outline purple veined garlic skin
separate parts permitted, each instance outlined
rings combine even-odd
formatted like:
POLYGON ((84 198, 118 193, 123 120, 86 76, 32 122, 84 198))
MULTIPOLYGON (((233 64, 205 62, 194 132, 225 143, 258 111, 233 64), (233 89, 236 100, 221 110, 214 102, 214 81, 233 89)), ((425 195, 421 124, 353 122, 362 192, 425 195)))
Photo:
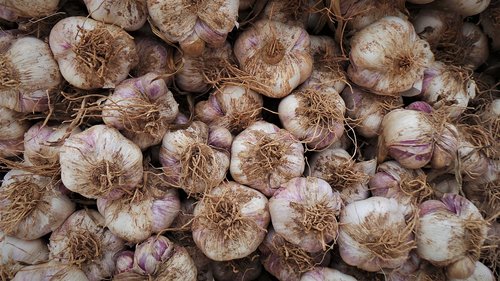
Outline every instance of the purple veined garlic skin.
POLYGON ((0 157, 4 158, 8 158, 22 154, 24 150, 24 135, 26 131, 28 131, 30 125, 29 121, 21 119, 21 114, 5 107, 0 106, 0 157))
POLYGON ((40 264, 27 266, 18 271, 12 281, 41 281, 45 280, 64 281, 84 281, 97 280, 95 279, 88 278, 82 269, 75 265, 69 265, 57 262, 58 261, 49 261, 48 263, 44 263, 40 264))
POLYGON ((129 250, 125 250, 123 251, 118 253, 115 258, 116 259, 115 272, 114 274, 117 275, 121 273, 128 272, 130 272, 134 270, 134 252, 129 250))
POLYGON ((132 31, 140 29, 146 22, 148 14, 146 0, 126 0, 122 1, 104 0, 83 0, 86 6, 90 16, 95 20, 119 26, 128 31, 132 31))

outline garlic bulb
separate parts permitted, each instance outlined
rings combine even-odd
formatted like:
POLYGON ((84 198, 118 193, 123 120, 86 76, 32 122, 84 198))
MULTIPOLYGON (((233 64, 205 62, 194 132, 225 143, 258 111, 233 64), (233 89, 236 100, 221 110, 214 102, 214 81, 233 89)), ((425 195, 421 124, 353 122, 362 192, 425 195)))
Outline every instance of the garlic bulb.
POLYGON ((347 263, 367 271, 374 272, 382 270, 384 268, 396 268, 402 265, 408 259, 410 250, 415 248, 415 242, 413 238, 413 234, 415 223, 415 219, 406 219, 404 215, 404 206, 400 204, 394 199, 389 199, 381 197, 371 197, 367 199, 350 203, 342 211, 340 217, 340 226, 339 235, 337 241, 342 259, 347 263))
POLYGON ((478 0, 474 1, 464 0, 440 0, 434 2, 434 7, 442 8, 456 12, 465 17, 476 15, 480 13, 486 9, 490 5, 490 0, 478 0))
POLYGON ((443 43, 449 43, 455 41, 460 31, 460 29, 463 24, 463 20, 461 16, 452 12, 439 9, 423 8, 418 11, 413 18, 412 22, 416 32, 420 37, 428 42, 433 50, 445 51, 443 43))
POLYGON ((21 20, 18 18, 41 18, 45 16, 48 16, 56 12, 59 4, 59 0, 2 0, 0 3, 0 17, 8 21, 14 21, 21 20))
POLYGON ((228 130, 221 127, 213 127, 209 128, 205 123, 198 121, 194 121, 188 128, 171 131, 165 134, 160 151, 160 158, 166 178, 167 182, 174 187, 181 188, 189 194, 203 193, 208 191, 221 183, 224 179, 229 166, 229 150, 232 140, 232 136, 228 130))
MULTIPOLYGON (((42 239, 28 240, 23 240, 8 236, 4 233, 0 231, 0 275, 3 269, 11 269, 15 271, 27 265, 38 264, 49 260, 49 252, 46 244, 42 239)), ((3 279, 5 277, 1 275, 3 279)))
POLYGON ((179 42, 181 48, 185 55, 197 57, 203 52, 205 45, 217 48, 222 46, 228 34, 237 24, 239 0, 199 1, 191 1, 185 2, 181 0, 147 0, 148 11, 152 22, 159 30, 164 40, 174 43, 179 42))
POLYGON ((72 128, 70 124, 50 125, 44 125, 44 122, 38 122, 29 129, 24 135, 24 159, 34 165, 59 165, 59 154, 60 148, 66 138, 81 132, 81 130, 77 127, 72 128))
POLYGON ((498 19, 498 14, 500 10, 500 2, 496 0, 491 2, 489 7, 480 14, 480 22, 482 27, 484 31, 491 40, 491 47, 494 52, 500 50, 500 35, 499 26, 500 22, 498 19))
POLYGON ((263 99, 261 95, 250 89, 245 87, 228 84, 222 84, 211 93, 207 101, 201 101, 196 104, 195 109, 196 116, 202 121, 212 126, 218 126, 226 128, 232 133, 238 133, 244 130, 251 124, 261 118, 261 114, 263 105, 263 99))
POLYGON ((333 191, 329 184, 325 181, 321 179, 312 177, 299 177, 293 178, 276 191, 269 201, 269 210, 274 230, 286 240, 300 247, 308 252, 315 252, 324 251, 329 247, 327 244, 333 241, 337 236, 339 226, 336 218, 340 212, 342 204, 342 200, 338 191, 333 191))
POLYGON ((465 42, 463 43, 464 53, 465 51, 464 60, 464 65, 476 69, 488 60, 489 53, 488 40, 487 36, 483 32, 480 27, 475 24, 469 22, 465 22, 462 27, 461 32, 465 42))
MULTIPOLYGON (((481 149, 481 146, 476 145, 474 142, 474 136, 471 136, 467 131, 460 127, 460 133, 461 137, 459 138, 458 147, 457 157, 460 164, 456 173, 459 173, 463 181, 478 181, 482 177, 488 172, 488 159, 481 149)), ((480 138, 485 136, 477 135, 476 138, 479 137, 480 138)))
POLYGON ((163 137, 169 128, 169 124, 174 121, 179 112, 179 107, 173 96, 172 92, 168 89, 164 80, 159 78, 157 74, 153 73, 149 73, 141 77, 124 80, 115 88, 113 92, 106 100, 102 106, 102 118, 105 124, 112 126, 122 131, 124 135, 135 143, 143 150, 151 146, 161 143, 163 137))
POLYGON ((129 72, 138 62, 138 58, 135 44, 131 36, 126 33, 123 29, 114 25, 101 23, 95 20, 83 17, 76 16, 66 18, 58 22, 51 31, 49 38, 49 44, 63 76, 70 84, 78 88, 86 90, 100 88, 113 88, 120 82, 126 78, 129 72))
POLYGON ((357 281, 357 279, 349 275, 343 273, 335 269, 330 268, 326 267, 316 267, 316 268, 303 274, 300 279, 300 281, 328 281, 326 280, 333 281, 357 281))
POLYGON ((474 271, 472 275, 467 278, 463 279, 457 279, 451 278, 447 280, 449 281, 495 281, 495 277, 492 271, 486 266, 482 263, 478 261, 476 261, 474 271))
POLYGON ((375 173, 376 161, 374 160, 365 161, 356 163, 349 153, 343 149, 329 148, 320 152, 313 154, 309 162, 309 168, 308 175, 325 180, 332 188, 340 193, 343 202, 347 203, 368 198, 369 194, 368 186, 368 182, 371 176, 375 173))
POLYGON ((143 183, 137 186, 133 192, 129 193, 124 193, 121 197, 114 199, 101 198, 97 199, 97 208, 104 218, 105 224, 113 234, 129 242, 136 243, 143 241, 149 237, 154 233, 159 233, 170 226, 180 210, 180 202, 177 190, 168 187, 162 182, 161 175, 156 174, 154 170, 144 171, 144 176, 143 183))
POLYGON ((11 236, 22 239, 30 240, 39 238, 49 233, 61 225, 73 212, 75 208, 75 204, 65 195, 59 191, 59 184, 56 184, 51 178, 39 176, 31 173, 20 170, 11 170, 4 177, 0 190, 0 230, 11 236))
POLYGON ((479 257, 481 247, 486 238, 488 228, 487 224, 476 207, 467 199, 458 195, 452 194, 445 194, 441 201, 433 200, 424 201, 420 206, 420 212, 418 220, 418 226, 416 234, 417 250, 419 256, 435 265, 446 268, 448 278, 463 279, 467 278, 473 274, 476 262, 479 257))
POLYGON ((116 261, 115 272, 114 274, 115 276, 121 273, 128 272, 132 272, 134 264, 134 251, 124 250, 116 255, 116 261))
POLYGON ((95 125, 80 133, 74 135, 66 139, 60 150, 61 177, 62 181, 67 188, 84 196, 90 198, 106 197, 115 190, 120 189, 130 189, 134 187, 141 181, 143 173, 142 163, 143 157, 139 147, 119 133, 116 129, 103 125, 95 125))
POLYGON ((131 70, 131 74, 135 77, 139 77, 147 74, 151 72, 161 76, 168 85, 173 80, 176 69, 174 58, 174 49, 165 45, 164 43, 154 38, 143 36, 137 36, 133 38, 136 46, 138 57, 138 64, 131 70))
POLYGON ((23 37, 18 39, 14 39, 0 56, 0 105, 19 112, 27 112, 44 111, 48 109, 48 95, 55 91, 62 81, 58 66, 52 54, 48 44, 39 39, 32 37, 23 37))
POLYGON ((344 124, 345 104, 341 97, 333 87, 316 85, 318 86, 300 87, 289 95, 282 99, 278 108, 278 112, 281 123, 285 129, 289 131, 293 136, 307 144, 307 146, 315 150, 320 150, 325 148, 338 141, 344 132, 344 124))
POLYGON ((16 156, 22 154, 24 147, 24 134, 29 128, 29 122, 26 120, 22 120, 21 114, 7 108, 0 106, 0 157, 4 158, 16 156))
POLYGON ((128 31, 138 30, 143 26, 147 19, 148 14, 146 0, 128 0, 124 1, 102 0, 83 0, 86 6, 90 16, 94 19, 101 22, 117 25, 128 31))
POLYGON ((232 144, 231 151, 230 172, 233 179, 239 183, 249 186, 260 191, 267 196, 272 196, 278 188, 292 178, 301 176, 305 168, 304 155, 304 151, 303 147, 288 131, 279 128, 275 125, 264 121, 259 121, 254 123, 238 135, 235 138, 232 144))
POLYGON ((346 106, 346 113, 349 118, 348 121, 358 134, 367 138, 377 137, 379 133, 382 121, 385 115, 392 110, 403 106, 403 102, 402 97, 382 96, 373 94, 353 85, 344 89, 341 94, 346 106))
POLYGON ((322 1, 309 0, 303 1, 295 1, 291 2, 287 0, 272 0, 267 2, 265 8, 260 16, 262 18, 281 22, 293 26, 297 26, 306 29, 312 33, 319 33, 325 25, 327 21, 327 14, 324 12, 325 6, 322 1))
POLYGON ((359 31, 382 18, 388 16, 398 17, 403 19, 407 19, 407 13, 404 0, 367 0, 363 1, 348 0, 340 2, 340 10, 342 18, 345 20, 348 34, 354 34, 359 31))
POLYGON ((36 265, 27 266, 20 270, 11 281, 44 281, 48 280, 55 281, 88 281, 92 279, 87 278, 86 274, 77 266, 69 265, 51 261, 50 262, 36 265))
POLYGON ((423 82, 424 71, 428 64, 435 60, 428 43, 418 37, 411 23, 398 17, 385 17, 356 33, 351 40, 350 63, 347 74, 350 80, 362 87, 366 88, 379 95, 415 95, 419 93, 423 82))
POLYGON ((259 259, 259 255, 256 253, 241 259, 237 259, 229 261, 217 262, 211 262, 211 269, 216 280, 221 281, 248 281, 255 280, 261 275, 262 271, 262 265, 259 259))
POLYGON ((268 208, 268 199, 262 194, 255 190, 235 182, 225 182, 215 188, 202 199, 197 204, 194 211, 194 218, 192 226, 193 239, 196 244, 208 258, 218 261, 226 261, 243 258, 249 255, 256 250, 266 235, 266 229, 269 223, 270 219, 268 208))
POLYGON ((62 225, 51 234, 49 246, 50 254, 50 259, 68 265, 76 265, 85 273, 89 281, 97 281, 111 276, 115 268, 115 262, 114 258, 116 254, 125 248, 124 241, 112 234, 109 230, 104 227, 104 219, 96 210, 78 210, 70 216, 62 225))
POLYGON ((313 65, 313 61, 310 51, 310 41, 309 36, 306 31, 299 27, 289 26, 279 22, 267 20, 260 20, 244 32, 236 39, 234 47, 234 53, 242 70, 255 77, 260 84, 264 85, 264 88, 260 93, 266 96, 274 98, 281 98, 286 96, 295 88, 306 80, 311 74, 313 65))

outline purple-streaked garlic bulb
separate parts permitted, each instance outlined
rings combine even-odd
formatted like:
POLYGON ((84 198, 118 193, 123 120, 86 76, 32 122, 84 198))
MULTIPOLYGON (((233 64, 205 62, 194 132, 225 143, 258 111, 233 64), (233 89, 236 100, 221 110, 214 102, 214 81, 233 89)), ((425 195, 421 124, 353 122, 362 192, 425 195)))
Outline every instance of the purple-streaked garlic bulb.
POLYGON ((73 135, 66 139, 60 150, 61 178, 65 186, 70 190, 89 198, 107 197, 114 191, 120 189, 132 189, 142 180, 143 172, 142 162, 143 158, 140 148, 131 141, 126 138, 116 129, 105 125, 95 125, 79 133, 73 135))
POLYGON ((232 145, 231 152, 230 173, 234 180, 240 183, 251 187, 260 191, 270 198, 278 188, 292 178, 301 176, 305 169, 304 152, 303 146, 287 131, 265 121, 259 121, 254 123, 234 138, 232 145))
POLYGON ((59 227, 75 210, 75 203, 60 191, 60 183, 56 183, 52 178, 40 176, 20 170, 10 170, 4 177, 0 190, 0 230, 7 235, 22 239, 28 240, 37 239, 49 233, 59 227))
POLYGON ((215 261, 210 264, 211 269, 216 280, 221 281, 249 281, 254 280, 261 276, 262 270, 262 265, 259 258, 259 256, 256 252, 255 254, 251 254, 246 257, 245 258, 219 262, 215 261))
POLYGON ((223 181, 230 164, 229 152, 232 140, 232 136, 227 129, 220 127, 210 127, 204 123, 199 121, 194 121, 188 128, 171 131, 165 134, 160 151, 160 160, 168 183, 174 187, 181 188, 189 194, 198 194, 206 192, 218 185, 223 181))
POLYGON ((467 278, 473 274, 475 267, 475 263, 479 258, 481 248, 487 236, 488 227, 486 222, 483 218, 479 211, 470 201, 465 198, 455 194, 445 194, 440 201, 436 200, 430 200, 423 202, 420 206, 420 210, 416 232, 417 252, 420 257, 439 267, 446 267, 447 278, 463 279, 467 278))
POLYGON ((428 43, 418 37, 411 23, 401 18, 389 16, 381 19, 356 33, 351 40, 350 63, 348 70, 348 77, 352 82, 377 94, 394 96, 405 95, 416 95, 420 93, 424 77, 424 71, 428 64, 435 60, 428 43))
POLYGON ((184 247, 175 244, 167 238, 163 236, 153 236, 145 241, 137 245, 134 256, 134 267, 136 272, 145 276, 151 276, 156 277, 156 280, 189 281, 196 281, 197 274, 197 270, 194 262, 184 247))
POLYGON ((149 73, 143 76, 122 81, 114 90, 102 106, 102 117, 105 124, 112 126, 122 131, 124 135, 135 143, 143 150, 151 146, 161 143, 163 137, 169 128, 169 124, 174 121, 179 112, 179 105, 175 100, 172 93, 168 88, 164 80, 154 73, 149 73))
POLYGON ((298 246, 308 252, 314 252, 325 251, 329 246, 327 245, 337 237, 339 226, 337 220, 342 204, 342 200, 339 192, 333 191, 329 184, 325 181, 321 179, 313 177, 296 177, 281 186, 269 200, 269 210, 274 230, 286 240, 298 246))
POLYGON ((403 102, 402 97, 381 96, 371 93, 353 85, 350 87, 345 87, 341 94, 346 106, 346 113, 349 118, 347 120, 354 128, 357 133, 364 137, 371 138, 379 135, 382 121, 385 115, 392 110, 403 106, 403 102))
POLYGON ((58 261, 67 265, 74 265, 79 267, 86 275, 90 281, 96 281, 112 276, 115 269, 115 255, 125 248, 125 242, 113 234, 106 228, 104 219, 97 211, 88 209, 77 211, 70 216, 59 228, 51 233, 49 247, 51 260, 58 261))
POLYGON ((49 253, 46 243, 42 239, 28 240, 23 240, 10 236, 5 235, 1 230, 0 232, 0 278, 12 279, 15 273, 27 265, 32 265, 42 263, 48 261, 49 253))
POLYGON ((185 2, 180 0, 147 0, 148 9, 151 22, 159 31, 160 35, 165 41, 174 43, 178 42, 184 54, 195 57, 201 55, 206 45, 215 48, 221 47, 224 43, 229 32, 237 25, 239 2, 238 0, 230 0, 208 1, 206 0, 185 2))
POLYGON ((83 270, 76 265, 69 265, 61 263, 54 261, 49 261, 48 263, 44 263, 35 265, 27 266, 18 271, 12 281, 44 281, 48 280, 55 281, 84 281, 97 280, 95 279, 87 278, 87 277, 83 270))
POLYGON ((282 125, 287 130, 296 138, 306 143, 309 148, 316 150, 324 149, 339 140, 344 133, 344 124, 345 104, 337 91, 332 86, 315 85, 317 86, 300 87, 289 95, 282 99, 278 108, 279 117, 282 125))
POLYGON ((223 84, 212 92, 207 101, 201 101, 196 104, 195 111, 197 118, 211 126, 218 126, 223 127, 236 134, 244 130, 250 125, 261 118, 261 114, 263 105, 263 99, 261 95, 246 87, 227 84, 223 84))
POLYGON ((177 190, 167 186, 161 178, 161 174, 151 169, 144 172, 143 182, 137 186, 134 190, 129 193, 123 193, 118 199, 113 199, 101 198, 97 199, 97 206, 99 211, 105 219, 106 225, 112 233, 124 240, 134 243, 138 243, 145 240, 154 233, 159 233, 170 226, 180 210, 180 202, 177 190))
POLYGON ((150 73, 154 73, 160 76, 169 84, 173 80, 176 69, 174 58, 174 49, 166 45, 166 44, 155 38, 144 36, 136 36, 134 40, 136 47, 139 60, 137 65, 130 71, 134 77, 139 77, 150 73))
POLYGON ((385 268, 396 268, 404 264, 408 258, 410 252, 415 246, 415 242, 413 236, 414 227, 416 222, 414 218, 405 219, 405 207, 394 199, 389 199, 381 197, 371 197, 367 199, 350 203, 342 211, 340 217, 340 225, 339 236, 337 241, 342 259, 347 263, 366 271, 375 272, 379 271, 385 268))
POLYGON ((125 0, 121 1, 105 0, 83 0, 86 6, 90 16, 94 19, 98 21, 119 26, 128 31, 132 31, 140 29, 146 22, 148 14, 146 0, 125 0))
POLYGON ((48 165, 50 166, 59 164, 59 154, 61 146, 66 138, 81 132, 81 130, 77 127, 73 127, 69 124, 59 124, 61 125, 51 124, 47 125, 42 122, 38 122, 29 129, 24 135, 24 159, 34 165, 48 165))
POLYGON ((311 74, 313 66, 313 59, 310 53, 310 41, 308 33, 303 29, 299 27, 290 26, 276 21, 264 20, 260 20, 242 33, 237 39, 234 46, 234 53, 242 70, 255 77, 258 82, 265 87, 260 93, 266 96, 274 98, 281 98, 287 96, 295 88, 306 80, 311 74))
POLYGON ((114 274, 115 276, 121 273, 128 272, 132 272, 134 269, 134 251, 126 250, 123 251, 118 253, 115 257, 116 262, 115 263, 115 270, 114 274))
POLYGON ((66 18, 58 22, 52 29, 50 33, 49 40, 50 47, 59 65, 60 70, 65 80, 75 87, 86 90, 100 88, 114 88, 118 83, 127 78, 129 72, 138 62, 138 57, 136 47, 132 37, 120 27, 114 25, 102 23, 86 17, 75 16, 66 18))
POLYGON ((310 158, 309 165, 309 170, 308 175, 325 180, 332 188, 340 193, 343 202, 347 204, 354 201, 366 199, 369 195, 368 182, 371 176, 375 173, 376 165, 376 160, 356 162, 348 152, 343 149, 329 148, 315 154, 310 158))
POLYGON ((335 281, 357 281, 357 279, 349 275, 345 274, 338 270, 326 267, 315 267, 314 269, 305 273, 301 276, 300 281, 328 281, 326 280, 335 281))
POLYGON ((0 158, 6 158, 16 156, 22 154, 24 149, 24 135, 26 131, 28 131, 30 125, 29 121, 21 119, 21 114, 5 107, 0 106, 0 158))
POLYGON ((59 87, 63 80, 57 63, 48 44, 41 40, 36 38, 27 36, 27 37, 5 39, 8 43, 2 45, 0 57, 0 105, 19 112, 35 112, 48 110, 49 106, 48 104, 49 96, 59 87))
POLYGON ((197 204, 194 211, 194 218, 192 226, 193 237, 196 244, 208 258, 218 261, 226 261, 243 258, 255 251, 264 239, 266 235, 266 230, 270 220, 270 216, 268 208, 268 200, 263 194, 249 187, 231 181, 223 183, 215 188, 202 199, 197 204))
POLYGON ((0 18, 4 19, 8 21, 18 21, 24 18, 41 18, 45 16, 49 16, 53 14, 57 11, 60 0, 2 0, 0 3, 0 18))

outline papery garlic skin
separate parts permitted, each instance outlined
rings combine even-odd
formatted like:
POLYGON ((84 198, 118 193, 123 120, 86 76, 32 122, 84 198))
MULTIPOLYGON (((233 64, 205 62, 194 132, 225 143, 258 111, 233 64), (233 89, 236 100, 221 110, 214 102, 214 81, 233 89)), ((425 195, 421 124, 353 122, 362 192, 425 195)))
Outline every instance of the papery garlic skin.
POLYGON ((242 70, 253 76, 267 89, 258 93, 274 98, 281 98, 286 96, 295 88, 304 81, 311 75, 313 64, 313 59, 310 53, 310 41, 309 36, 306 31, 298 27, 289 26, 279 22, 266 20, 262 20, 257 22, 251 27, 242 33, 237 39, 234 46, 234 53, 242 70))
POLYGON ((90 16, 95 20, 119 26, 128 31, 132 31, 140 29, 146 22, 148 14, 146 0, 127 0, 123 1, 103 0, 83 0, 86 6, 90 16))
POLYGON ((413 239, 413 224, 405 219, 403 206, 394 199, 389 199, 381 197, 370 197, 370 198, 348 204, 342 211, 340 217, 340 226, 339 235, 337 241, 342 259, 347 263, 367 271, 374 272, 382 270, 384 268, 396 268, 402 265, 408 259, 410 250, 415 247, 415 243, 413 239))
POLYGON ((179 42, 181 48, 186 55, 195 57, 201 54, 206 45, 213 47, 221 47, 224 43, 229 32, 234 28, 237 23, 239 0, 197 1, 169 0, 147 0, 148 9, 152 22, 160 31, 165 40, 172 42, 179 42))
POLYGON ((488 159, 482 152, 477 149, 477 147, 465 138, 460 136, 459 140, 457 154, 457 161, 461 161, 460 162, 459 170, 456 172, 460 173, 463 181, 475 181, 481 178, 488 170, 488 159))
POLYGON ((193 238, 196 244, 208 258, 218 261, 226 261, 243 258, 255 251, 263 240, 266 235, 266 229, 270 221, 267 198, 262 194, 255 190, 235 182, 228 182, 220 185, 215 188, 208 194, 206 198, 199 201, 194 210, 194 220, 191 228, 193 234, 193 238))
POLYGON ((259 121, 254 123, 234 138, 231 149, 230 173, 234 180, 241 184, 249 186, 260 191, 267 196, 272 196, 279 186, 292 178, 301 176, 305 168, 304 153, 304 148, 289 132, 265 121, 259 121))
POLYGON ((28 130, 30 125, 28 120, 21 120, 21 115, 14 111, 4 107, 0 106, 0 157, 4 158, 11 157, 22 154, 24 147, 24 133, 28 130))
POLYGON ((9 266, 10 263, 21 263, 25 265, 36 264, 48 261, 49 256, 49 252, 46 243, 42 239, 28 240, 23 240, 10 236, 5 235, 1 230, 0 232, 0 267, 5 266, 9 266))
POLYGON ((410 22, 397 17, 385 17, 368 26, 355 34, 351 41, 350 62, 348 69, 348 77, 356 84, 377 94, 396 96, 403 94, 408 95, 415 95, 419 93, 424 76, 424 71, 428 64, 434 61, 434 57, 427 42, 419 38, 410 22))
POLYGON ((227 129, 216 127, 209 128, 205 123, 198 121, 194 121, 188 128, 171 131, 165 134, 160 151, 160 160, 168 183, 177 188, 181 188, 190 194, 195 193, 202 193, 208 191, 222 182, 229 167, 229 150, 232 140, 232 136, 227 129))
POLYGON ((176 69, 174 59, 174 49, 169 47, 158 39, 145 36, 135 36, 134 40, 136 47, 139 60, 137 65, 131 70, 132 75, 135 77, 143 76, 151 72, 161 76, 168 85, 173 80, 176 69))
POLYGON ((448 281, 492 281, 496 280, 494 275, 489 268, 482 263, 476 260, 475 267, 473 274, 467 278, 463 279, 448 279, 448 281))
POLYGON ((59 4, 59 0, 2 0, 0 3, 0 17, 8 21, 15 21, 20 19, 18 18, 39 18, 50 15, 56 12, 59 4))
POLYGON ((56 61, 53 56, 48 44, 39 39, 27 36, 12 41, 7 49, 0 56, 0 105, 19 112, 33 112, 44 111, 48 109, 48 97, 62 82, 62 78, 56 61))
POLYGON ((142 153, 138 146, 131 141, 127 139, 117 130, 111 127, 104 125, 95 125, 82 132, 74 135, 66 139, 60 150, 61 177, 62 181, 67 188, 88 198, 95 198, 107 196, 116 189, 130 189, 136 186, 142 179, 143 171, 142 162, 143 158, 142 153))
POLYGON ((75 203, 70 200, 66 195, 59 191, 59 184, 56 184, 51 178, 39 176, 22 170, 10 170, 4 177, 0 190, 0 230, 6 233, 7 235, 26 240, 30 240, 37 239, 49 233, 59 227, 75 210, 75 203))
POLYGON ((49 280, 54 281, 88 281, 93 279, 88 278, 84 272, 76 266, 60 263, 53 261, 36 265, 27 266, 20 270, 11 281, 45 281, 49 280))
POLYGON ((340 213, 340 209, 342 205, 342 200, 338 191, 333 191, 329 184, 325 181, 321 179, 312 177, 301 177, 291 179, 273 194, 269 201, 269 210, 274 230, 288 241, 300 247, 308 252, 317 252, 322 250, 326 250, 328 244, 336 238, 338 231, 338 226, 336 217, 340 213))
POLYGON ((131 272, 134 268, 134 251, 124 250, 116 255, 116 263, 114 276, 115 275, 126 272, 131 272))
POLYGON ((149 73, 141 77, 124 80, 117 86, 112 94, 107 98, 102 107, 102 116, 104 123, 123 131, 123 134, 135 143, 143 150, 151 146, 161 143, 163 137, 169 128, 169 124, 174 121, 179 112, 179 105, 175 100, 172 93, 168 88, 164 80, 160 78, 154 73, 149 73))
POLYGON ((305 273, 301 276, 300 281, 328 281, 326 280, 333 281, 357 281, 357 279, 349 275, 343 273, 335 269, 330 268, 326 267, 318 267, 313 270, 305 273))
POLYGON ((68 265, 79 265, 82 270, 90 281, 95 281, 112 276, 115 268, 115 255, 125 248, 125 242, 111 233, 104 225, 104 219, 96 210, 79 210, 74 213, 57 229, 51 234, 49 246, 50 254, 50 259, 55 260, 68 265))
POLYGON ((52 29, 50 33, 49 40, 50 47, 59 66, 61 72, 65 80, 75 87, 86 90, 101 88, 114 88, 118 83, 127 78, 129 71, 138 63, 138 59, 136 47, 132 37, 125 32, 122 28, 114 25, 101 23, 95 20, 84 17, 77 16, 66 18, 58 22, 52 29), (96 54, 94 58, 91 54, 92 52, 96 54))

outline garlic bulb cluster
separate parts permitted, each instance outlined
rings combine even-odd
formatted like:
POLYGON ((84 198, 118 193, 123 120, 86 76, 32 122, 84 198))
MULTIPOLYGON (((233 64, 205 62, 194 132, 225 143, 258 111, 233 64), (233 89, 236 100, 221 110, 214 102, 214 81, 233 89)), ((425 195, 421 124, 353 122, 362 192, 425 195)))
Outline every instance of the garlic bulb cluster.
POLYGON ((29 129, 29 121, 21 119, 21 114, 7 108, 0 106, 0 157, 4 158, 11 157, 22 154, 24 147, 24 136, 25 132, 29 129))
POLYGON ((65 186, 70 190, 78 193, 88 198, 92 198, 105 197, 115 193, 119 189, 132 189, 142 180, 143 172, 142 162, 143 158, 140 148, 131 141, 127 139, 117 130, 111 127, 104 125, 95 125, 85 130, 66 139, 60 150, 61 179, 65 186))
POLYGON ((0 18, 4 19, 8 21, 17 21, 23 18, 41 18, 55 13, 59 5, 60 0, 4 0, 0 2, 0 18))
POLYGON ((147 19, 148 14, 146 0, 127 0, 123 1, 103 0, 83 0, 86 6, 90 16, 94 19, 98 21, 119 26, 128 31, 137 30, 143 26, 147 19))
POLYGON ((61 74, 57 63, 53 56, 48 44, 39 39, 27 36, 16 39, 12 38, 11 42, 7 37, 2 47, 0 57, 0 105, 19 112, 35 112, 47 110, 49 96, 59 87, 62 82, 61 74))
POLYGON ((132 37, 121 28, 114 25, 101 23, 95 20, 78 16, 66 18, 58 22, 53 28, 50 33, 49 40, 50 47, 58 64, 64 79, 72 85, 78 88, 86 90, 100 88, 113 88, 120 82, 126 78, 129 72, 138 62, 138 57, 136 47, 132 37))

